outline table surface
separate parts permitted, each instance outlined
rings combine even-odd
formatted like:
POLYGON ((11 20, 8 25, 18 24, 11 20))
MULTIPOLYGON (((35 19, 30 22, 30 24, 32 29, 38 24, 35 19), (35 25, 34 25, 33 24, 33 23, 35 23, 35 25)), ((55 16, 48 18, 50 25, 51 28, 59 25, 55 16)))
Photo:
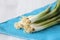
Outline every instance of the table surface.
POLYGON ((0 40, 26 40, 22 38, 18 38, 6 35, 2 34, 0 34, 0 40))

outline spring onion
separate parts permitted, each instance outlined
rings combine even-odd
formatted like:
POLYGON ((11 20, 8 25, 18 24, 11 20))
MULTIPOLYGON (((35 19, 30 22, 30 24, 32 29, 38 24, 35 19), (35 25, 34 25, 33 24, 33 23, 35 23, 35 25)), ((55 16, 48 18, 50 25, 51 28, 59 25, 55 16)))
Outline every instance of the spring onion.
POLYGON ((39 31, 52 26, 56 24, 60 23, 60 0, 57 0, 57 3, 53 10, 50 10, 50 6, 45 10, 42 12, 36 15, 29 17, 30 16, 26 17, 22 17, 21 21, 17 22, 14 24, 16 29, 18 29, 23 28, 25 32, 30 33, 34 32, 39 31))

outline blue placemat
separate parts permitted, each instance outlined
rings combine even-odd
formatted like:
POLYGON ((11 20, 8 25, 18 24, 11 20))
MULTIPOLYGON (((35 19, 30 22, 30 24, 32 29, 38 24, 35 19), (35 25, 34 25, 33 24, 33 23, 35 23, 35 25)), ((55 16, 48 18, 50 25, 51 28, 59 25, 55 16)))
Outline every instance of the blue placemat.
MULTIPOLYGON (((14 18, 2 23, 0 23, 0 33, 1 33, 13 36, 17 37, 26 38, 26 40, 60 40, 60 24, 54 25, 56 26, 52 26, 52 27, 39 32, 34 33, 30 34, 24 33, 23 30, 16 30, 14 27, 14 23, 20 21, 21 16, 14 18)), ((24 14, 24 16, 35 15, 41 12, 47 8, 50 4, 46 6, 35 10, 29 13, 24 14)), ((51 9, 52 10, 56 4, 56 2, 52 4, 51 9)))

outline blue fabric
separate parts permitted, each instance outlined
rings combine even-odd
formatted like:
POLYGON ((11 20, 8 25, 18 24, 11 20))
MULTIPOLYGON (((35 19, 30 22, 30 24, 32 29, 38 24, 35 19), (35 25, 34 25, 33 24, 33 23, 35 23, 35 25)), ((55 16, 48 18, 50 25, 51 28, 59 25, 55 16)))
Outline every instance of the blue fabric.
MULTIPOLYGON (((26 40, 60 40, 60 24, 58 24, 46 29, 35 33, 30 34, 24 33, 22 29, 20 30, 16 30, 14 27, 14 23, 20 21, 21 16, 14 18, 2 23, 0 23, 0 33, 3 33, 4 34, 13 36, 21 38, 19 37, 24 38, 26 38, 26 40)), ((29 13, 24 14, 24 16, 35 15, 41 12, 47 8, 50 4, 46 6, 35 10, 29 13)), ((51 9, 53 9, 56 4, 56 2, 52 4, 51 9)))

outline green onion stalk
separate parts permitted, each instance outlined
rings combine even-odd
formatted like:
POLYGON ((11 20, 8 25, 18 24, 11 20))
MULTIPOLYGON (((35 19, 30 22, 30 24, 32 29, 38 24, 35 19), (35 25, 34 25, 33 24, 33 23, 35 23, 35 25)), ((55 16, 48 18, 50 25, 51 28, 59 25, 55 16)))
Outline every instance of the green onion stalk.
POLYGON ((51 10, 51 6, 50 6, 45 10, 42 12, 38 14, 33 16, 23 17, 22 17, 21 21, 14 24, 15 26, 15 28, 20 29, 18 28, 23 28, 25 32, 30 33, 34 32, 39 31, 52 26, 56 24, 60 23, 60 0, 57 0, 56 6, 55 6, 53 10, 51 10))
MULTIPOLYGON (((50 6, 45 11, 39 14, 29 18, 30 21, 31 21, 31 23, 30 26, 32 29, 28 28, 26 31, 27 33, 34 32, 34 31, 39 31, 48 27, 52 26, 56 24, 59 22, 55 20, 58 20, 58 18, 60 18, 60 13, 59 12, 60 12, 60 0, 57 0, 57 3, 54 9, 52 11, 47 11, 50 10, 50 6), (57 15, 59 15, 57 16, 57 15)), ((60 20, 60 19, 59 20, 60 20)))

